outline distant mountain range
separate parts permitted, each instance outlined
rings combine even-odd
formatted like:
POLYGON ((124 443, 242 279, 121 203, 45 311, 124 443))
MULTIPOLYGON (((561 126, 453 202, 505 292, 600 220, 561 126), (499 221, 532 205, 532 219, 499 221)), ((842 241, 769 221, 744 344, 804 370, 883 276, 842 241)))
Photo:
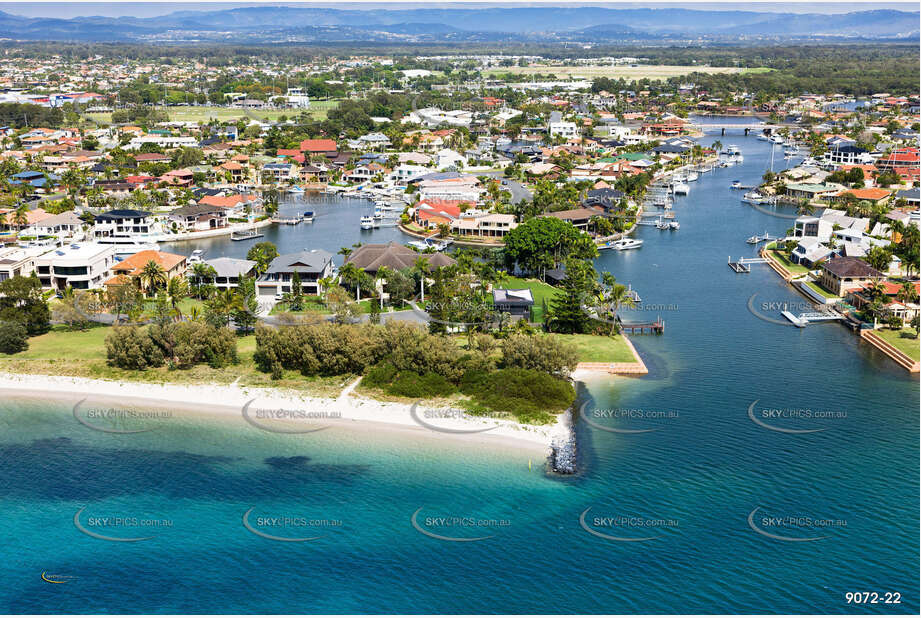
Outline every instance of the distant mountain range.
POLYGON ((430 8, 357 10, 276 6, 261 6, 207 11, 181 11, 150 18, 79 17, 70 19, 27 18, 0 11, 0 38, 19 40, 126 42, 227 43, 396 42, 567 42, 596 43, 707 38, 718 40, 762 38, 858 38, 891 39, 917 38, 919 34, 919 12, 881 10, 834 14, 763 13, 752 11, 726 10, 711 11, 667 8, 613 9, 595 7, 430 8))

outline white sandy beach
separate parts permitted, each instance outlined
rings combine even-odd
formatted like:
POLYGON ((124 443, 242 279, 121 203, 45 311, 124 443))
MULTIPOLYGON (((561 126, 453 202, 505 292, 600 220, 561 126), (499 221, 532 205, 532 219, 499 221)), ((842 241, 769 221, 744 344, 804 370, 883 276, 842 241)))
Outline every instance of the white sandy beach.
POLYGON ((346 426, 350 423, 359 423, 360 427, 410 431, 415 435, 440 439, 459 440, 472 444, 506 445, 512 448, 522 448, 548 454, 552 441, 568 437, 571 417, 568 412, 560 415, 555 424, 542 426, 523 425, 509 420, 473 417, 456 413, 443 413, 420 404, 413 413, 412 405, 379 401, 359 396, 353 391, 359 380, 348 385, 337 398, 310 397, 291 390, 206 384, 202 385, 154 384, 58 376, 30 375, 0 373, 0 391, 5 395, 76 403, 85 398, 94 403, 119 404, 138 407, 170 405, 170 411, 219 415, 268 428, 293 427, 292 423, 307 423, 317 426, 346 426), (248 421, 243 416, 243 408, 247 404, 248 421), (284 421, 275 420, 280 414, 286 415, 284 421))

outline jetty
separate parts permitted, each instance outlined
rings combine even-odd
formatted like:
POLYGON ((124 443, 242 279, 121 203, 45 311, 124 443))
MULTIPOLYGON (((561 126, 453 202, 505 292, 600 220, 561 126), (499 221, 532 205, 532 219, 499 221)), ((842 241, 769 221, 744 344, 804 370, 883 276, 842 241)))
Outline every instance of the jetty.
POLYGON ((273 217, 272 220, 273 223, 288 225, 296 225, 302 222, 304 218, 298 217, 273 217))
POLYGON ((786 310, 782 310, 781 314, 792 323, 799 328, 803 328, 811 322, 835 321, 844 319, 842 315, 836 313, 826 312, 810 312, 802 313, 797 316, 786 310))
POLYGON ((762 242, 769 241, 779 240, 779 238, 771 236, 768 232, 765 232, 761 235, 755 235, 748 238, 747 241, 748 244, 758 244, 762 242))
POLYGON ((665 329, 665 321, 657 316, 656 321, 646 322, 621 322, 620 325, 622 332, 628 332, 631 334, 645 334, 647 331, 651 334, 663 334, 665 329))
POLYGON ((768 258, 739 258, 736 262, 732 261, 731 256, 728 259, 728 266, 737 273, 751 273, 751 264, 769 263, 768 258))

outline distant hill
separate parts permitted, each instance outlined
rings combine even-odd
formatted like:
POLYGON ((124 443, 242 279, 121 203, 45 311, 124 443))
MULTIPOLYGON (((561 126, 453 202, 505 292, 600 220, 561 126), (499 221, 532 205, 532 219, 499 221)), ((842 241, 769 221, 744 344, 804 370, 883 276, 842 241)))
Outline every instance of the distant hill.
POLYGON ((666 40, 705 36, 728 39, 757 36, 781 38, 786 37, 818 36, 833 38, 903 38, 919 36, 919 13, 890 10, 865 11, 831 15, 821 14, 765 13, 753 11, 658 8, 615 9, 587 6, 486 7, 482 8, 345 9, 260 6, 218 10, 182 11, 151 18, 80 17, 71 19, 27 18, 0 11, 0 34, 16 40, 130 41, 199 41, 245 43, 315 41, 437 41, 440 35, 456 41, 569 41, 666 40))

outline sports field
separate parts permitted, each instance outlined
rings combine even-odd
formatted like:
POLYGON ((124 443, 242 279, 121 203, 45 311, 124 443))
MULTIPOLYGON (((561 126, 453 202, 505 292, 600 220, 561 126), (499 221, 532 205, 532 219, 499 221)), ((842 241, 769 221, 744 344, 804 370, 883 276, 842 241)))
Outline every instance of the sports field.
MULTIPOLYGON (((295 118, 303 111, 299 109, 272 109, 266 110, 223 107, 190 106, 165 107, 171 121, 188 121, 203 122, 212 118, 222 121, 232 121, 243 118, 276 121, 282 116, 289 118, 295 118)), ((312 101, 307 111, 314 120, 325 120, 329 110, 339 105, 339 99, 312 101)), ((105 124, 111 122, 111 112, 106 112, 85 114, 96 122, 105 124)))
POLYGON ((550 74, 562 79, 579 78, 592 79, 598 77, 605 77, 613 79, 639 80, 640 79, 661 80, 697 72, 715 74, 734 74, 757 71, 770 70, 768 69, 741 69, 733 67, 719 67, 688 65, 583 65, 534 65, 525 67, 514 66, 510 67, 493 69, 488 72, 490 76, 498 76, 507 73, 518 75, 550 74))

